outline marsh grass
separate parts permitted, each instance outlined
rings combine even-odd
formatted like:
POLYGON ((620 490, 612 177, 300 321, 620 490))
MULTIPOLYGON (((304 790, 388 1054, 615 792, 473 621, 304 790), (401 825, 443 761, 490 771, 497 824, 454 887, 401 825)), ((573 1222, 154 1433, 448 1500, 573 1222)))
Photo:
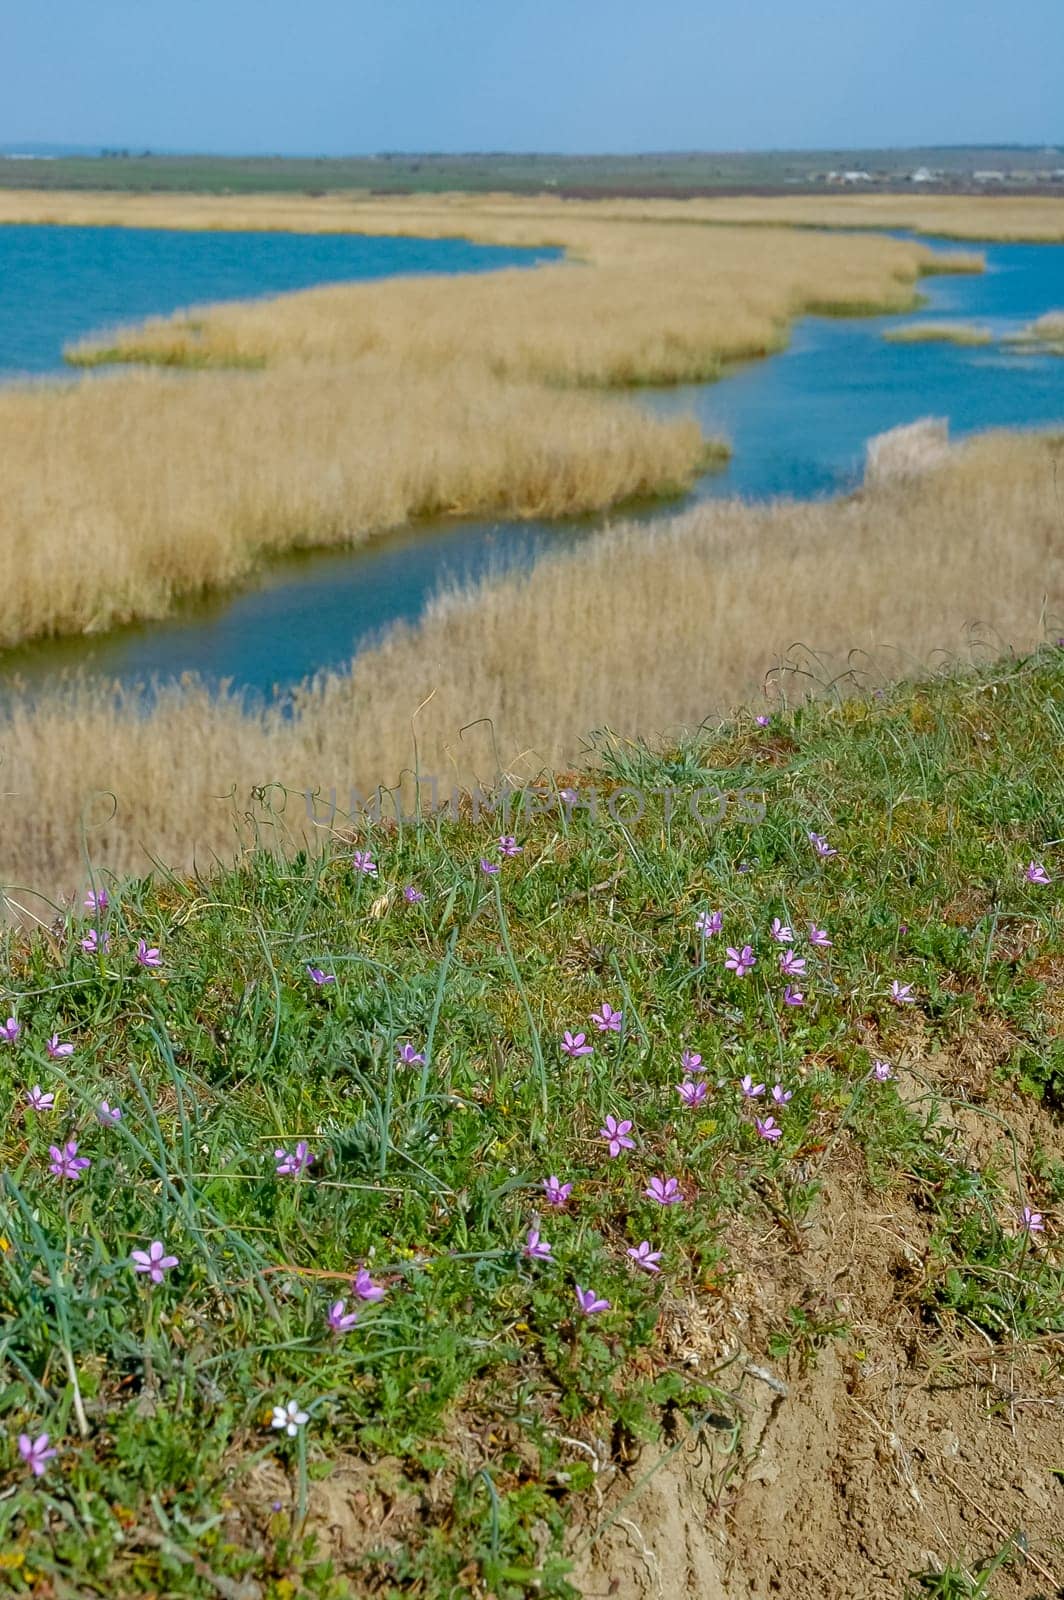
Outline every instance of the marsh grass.
POLYGON ((228 859, 255 837, 273 837, 282 851, 317 846, 319 829, 307 821, 302 794, 391 786, 415 768, 449 786, 578 762, 596 729, 599 750, 668 737, 744 700, 771 707, 828 681, 882 682, 920 663, 1031 647, 1064 616, 1064 511, 1060 502, 1061 439, 1000 433, 964 444, 935 469, 837 501, 756 507, 716 502, 648 528, 622 524, 565 553, 542 559, 533 569, 439 596, 418 626, 399 626, 342 672, 298 688, 289 706, 256 710, 192 685, 165 690, 147 711, 140 697, 77 681, 42 695, 9 698, 0 716, 3 793, 0 797, 0 877, 56 896, 83 883, 86 857, 114 871, 146 870, 154 857, 183 870, 228 859))
POLYGON ((938 342, 966 346, 981 346, 991 344, 993 337, 991 330, 983 325, 968 322, 943 320, 939 321, 929 320, 890 327, 884 330, 882 338, 894 343, 938 342))
MULTIPOLYGON (((921 274, 939 264, 927 247, 908 241, 794 230, 707 227, 615 217, 597 206, 460 201, 386 205, 348 201, 315 212, 317 225, 565 245, 565 262, 492 274, 337 285, 271 300, 200 308, 82 343, 70 353, 81 364, 126 360, 167 370, 107 372, 72 383, 0 390, 0 541, 7 577, 0 599, 0 645, 164 615, 181 597, 240 581, 270 551, 362 541, 414 518, 439 514, 549 516, 588 511, 689 485, 713 447, 690 418, 665 422, 605 391, 716 378, 727 365, 781 349, 793 318, 814 307, 853 313, 911 308, 921 274)), ((251 221, 247 209, 197 199, 172 214, 188 223, 251 221)), ((304 213, 252 206, 264 227, 304 213)))
POLYGON ((1043 353, 1064 354, 1064 312, 1056 311, 1044 314, 1027 325, 1007 342, 1035 349, 1043 353))
MULTIPOLYGON (((496 853, 497 820, 366 826, 357 843, 375 857, 376 876, 356 872, 348 837, 288 862, 267 848, 209 879, 112 882, 105 913, 67 912, 32 937, 8 934, 0 980, 22 1034, 0 1045, 0 1089, 10 1110, 0 1130, 0 1546, 13 1589, 186 1599, 399 1594, 576 1597, 566 1555, 601 1531, 603 1470, 628 1468, 642 1441, 727 1431, 728 1529, 750 1526, 738 1489, 759 1438, 743 1363, 770 1364, 785 1418, 802 1429, 805 1377, 826 1343, 843 1340, 846 1366, 831 1393, 861 1440, 896 1425, 897 1387, 864 1376, 904 1368, 915 1408, 973 1388, 987 1413, 963 1438, 973 1457, 1008 1462, 995 1512, 1023 1517, 1025 1552, 1053 1561, 1058 1527, 1051 1504, 1026 1495, 1012 1417, 1001 1414, 998 1360, 1048 1407, 1059 1393, 1048 1356, 1061 1330, 1059 1216, 1064 1180, 1047 1167, 1054 1120, 1036 1108, 1056 1047, 1052 963, 1064 948, 1059 887, 1030 885, 1022 868, 1033 855, 1059 880, 1061 650, 780 713, 765 731, 744 716, 659 755, 629 744, 612 752, 604 776, 645 787, 751 784, 765 795, 764 817, 700 826, 686 803, 625 820, 552 806, 519 821, 521 851, 489 882, 477 862, 496 853), (779 1146, 759 1140, 737 1083, 746 1071, 792 1089, 779 1146), (804 1008, 784 1011, 769 920, 793 922, 809 971, 804 1008), (343 1337, 330 1333, 325 1313, 363 1263, 386 1292, 343 1337), (676 1094, 682 1048, 699 1049, 710 1091, 703 1110, 684 1109, 676 1094), (156 1289, 132 1272, 130 1253, 158 1238, 179 1263, 156 1289), (48 1145, 73 1137, 91 1164, 76 1183, 48 1174, 48 1145), (14 1450, 21 1432, 48 1432, 58 1455, 32 1480, 14 1450), (608 1113, 633 1119, 637 1148, 612 1162, 597 1132, 608 1113), (274 1151, 305 1139, 316 1159, 301 1179, 276 1177, 274 1151), (652 1172, 677 1174, 685 1204, 652 1207, 640 1191, 652 1172), (751 937, 759 949, 754 974, 732 980, 721 945, 751 937), (299 1402, 310 1420, 293 1442, 270 1429, 271 1406, 299 1402), (659 1277, 639 1273, 625 1254, 646 1236, 664 1253, 659 1277), (596 1033, 587 1019, 606 997, 625 1012, 620 1033, 596 1033), (595 1050, 577 1062, 558 1049, 565 1028, 589 1029, 595 1050), (575 1185, 565 1210, 547 1207, 541 1181, 552 1171, 575 1185), (1048 1214, 1038 1247, 1016 1232, 1025 1203, 1048 1214), (708 905, 722 908, 723 937, 700 940, 694 919, 708 905), (599 1316, 576 1313, 574 1280, 610 1300, 599 1316), (554 1259, 534 1264, 521 1251, 537 1221, 554 1259), (98 920, 111 950, 88 957, 80 941, 98 920), (827 830, 838 856, 818 862, 808 830, 827 830), (138 938, 162 949, 157 972, 137 966, 138 938), (46 1112, 25 1105, 35 1081, 57 1095, 46 1112), (887 998, 899 974, 916 996, 904 1011, 887 998), (872 1056, 889 1058, 895 1081, 870 1081, 872 1056), (830 950, 805 943, 809 922, 830 930, 830 950), (117 1127, 97 1121, 101 1098, 123 1109, 117 1127), (75 1048, 58 1062, 44 1048, 53 1032, 75 1048), (425 1061, 396 1067, 403 1041, 425 1061)), ((874 1509, 915 1565, 947 1537, 886 1459, 874 1509)), ((815 1548, 806 1552, 801 1592, 832 1592, 815 1548)), ((782 1571, 804 1533, 768 1541, 782 1571)), ((853 1495, 842 1485, 838 1527, 849 1527, 853 1495)))

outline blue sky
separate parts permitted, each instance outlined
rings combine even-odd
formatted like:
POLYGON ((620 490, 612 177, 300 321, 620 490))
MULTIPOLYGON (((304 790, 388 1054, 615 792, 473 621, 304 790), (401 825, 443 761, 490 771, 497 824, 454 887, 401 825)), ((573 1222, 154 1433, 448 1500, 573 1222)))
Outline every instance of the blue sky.
POLYGON ((402 150, 617 151, 1064 141, 1064 0, 689 0, 237 0, 0 0, 0 139, 238 152, 351 153, 402 150))

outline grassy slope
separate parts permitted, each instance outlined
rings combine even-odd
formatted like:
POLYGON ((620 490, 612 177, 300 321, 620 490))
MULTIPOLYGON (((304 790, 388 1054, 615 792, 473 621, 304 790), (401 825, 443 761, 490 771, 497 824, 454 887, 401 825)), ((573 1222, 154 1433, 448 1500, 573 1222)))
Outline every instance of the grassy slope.
MULTIPOLYGON (((698 1377, 671 1356, 661 1334, 678 1305, 738 1302, 750 1264, 734 1242, 749 1224, 767 1249, 800 1254, 820 1188, 843 1164, 899 1201, 916 1194, 932 1232, 915 1291, 925 1336, 948 1350, 958 1319, 1004 1345, 1064 1330, 1053 1222, 1039 1251, 1015 1236, 1021 1201, 1049 1212, 1064 1199, 1064 1169, 1045 1162, 1017 1173, 996 1154, 976 1171, 953 1158, 938 1103, 911 1093, 926 1057, 991 1032, 1005 1042, 985 1102, 1000 1109, 1017 1090, 1064 1094, 1049 974, 1064 948, 1060 841, 1063 650, 847 704, 801 707, 763 731, 744 718, 663 762, 626 747, 613 760, 618 782, 763 789, 767 814, 754 824, 733 805, 719 829, 697 827, 682 801, 631 823, 556 812, 516 825, 524 854, 484 876, 501 824, 490 818, 370 832, 377 876, 352 872, 350 841, 316 867, 260 855, 215 881, 112 886, 107 959, 82 952, 89 915, 9 949, 4 983, 23 1035, 0 1049, 2 1084, 15 1110, 3 1131, 0 1271, 3 1449, 0 1537, 4 1575, 17 1592, 257 1596, 388 1594, 566 1594, 558 1553, 566 1524, 591 1506, 589 1467, 563 1437, 626 1439, 701 1416, 740 1417, 732 1368, 698 1377), (364 1542, 390 1548, 333 1562, 299 1518, 362 1460, 364 1505, 415 1506, 364 1542), (736 1087, 743 1072, 794 1089, 779 1147, 759 1140, 736 1087), (323 1318, 363 1262, 388 1289, 349 1335, 332 1337, 323 1318), (771 917, 792 922, 808 966, 803 1009, 783 1007, 771 917), (129 1251, 163 1239, 181 1264, 154 1294, 128 1268, 129 1251), (51 1433, 60 1455, 36 1485, 19 1466, 13 1440, 22 1428, 51 1433), (708 1062, 707 1104, 684 1110, 675 1089, 684 1044, 708 1062), (92 1165, 76 1183, 48 1176, 48 1144, 73 1136, 92 1165), (634 1119, 636 1149, 612 1162, 595 1134, 607 1112, 634 1119), (275 1178, 272 1153, 304 1137, 317 1157, 308 1179, 275 1178), (312 1419, 293 1444, 269 1431, 269 1407, 296 1396, 312 1419), (650 1175, 677 1175, 686 1203, 665 1210, 640 1198, 650 1175), (537 1212, 557 1261, 534 1266, 517 1253, 537 1212), (624 1251, 646 1237, 665 1253, 660 1279, 638 1274, 624 1251), (756 944, 755 974, 739 981, 723 970, 724 946, 756 944), (625 1009, 623 1034, 597 1034, 586 1020, 604 998, 625 1009), (551 1172, 575 1183, 567 1210, 545 1208, 539 1184, 551 1172), (593 1286, 613 1304, 596 1318, 576 1315, 573 1282, 593 1286), (564 1028, 588 1030, 595 1054, 570 1063, 557 1047, 564 1028), (693 921, 703 907, 723 910, 724 934, 701 945, 693 921), (58 1096, 52 1113, 25 1110, 23 1092, 37 1082, 58 1096), (124 1109, 119 1128, 99 1127, 93 1110, 103 1096, 124 1109), (157 974, 136 965, 137 938, 162 948, 157 974), (898 1084, 869 1081, 873 1054, 898 1065, 898 1084), (839 855, 818 863, 807 831, 827 833, 839 855), (1023 868, 1043 856, 1055 884, 1029 885, 1023 868), (890 1004, 891 979, 913 985, 915 1007, 890 1004), (426 1056, 424 1066, 392 1066, 404 1040, 426 1056), (831 931, 830 951, 805 944, 809 921, 831 931), (74 1055, 49 1061, 44 1044, 56 1030, 74 1055), (305 964, 336 974, 336 985, 314 988, 305 964)), ((753 1360, 795 1361, 848 1334, 831 1306, 793 1305, 753 1360)))

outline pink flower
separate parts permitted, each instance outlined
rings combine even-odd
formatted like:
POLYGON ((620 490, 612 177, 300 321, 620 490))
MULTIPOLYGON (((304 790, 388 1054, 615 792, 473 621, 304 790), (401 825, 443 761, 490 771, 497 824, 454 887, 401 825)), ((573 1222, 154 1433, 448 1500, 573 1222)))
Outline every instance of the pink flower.
POLYGON ((97 1118, 100 1123, 107 1126, 116 1126, 122 1121, 122 1112, 118 1106, 113 1107, 104 1099, 97 1108, 97 1118))
POLYGON ((575 1290, 577 1302, 580 1310, 586 1315, 592 1315, 610 1309, 611 1303, 606 1299, 598 1297, 593 1290, 576 1285, 575 1290))
POLYGON ((593 1046, 586 1042, 586 1037, 583 1032, 579 1032, 575 1035, 566 1029, 560 1047, 562 1052, 573 1058, 583 1057, 593 1053, 593 1046))
POLYGON ((891 1079, 894 1075, 891 1065, 887 1060, 877 1059, 873 1061, 872 1073, 876 1081, 885 1082, 891 1079))
POLYGON ((55 1095, 51 1092, 44 1092, 39 1084, 34 1086, 26 1092, 25 1099, 30 1108, 37 1112, 51 1111, 54 1107, 55 1095))
POLYGON ((627 1254, 634 1264, 649 1272, 656 1274, 660 1271, 659 1263, 662 1257, 662 1251, 652 1250, 649 1241, 644 1240, 638 1246, 628 1248, 627 1254))
POLYGON ((161 1241, 156 1240, 152 1242, 147 1251, 135 1250, 131 1253, 131 1262, 137 1274, 147 1274, 155 1286, 163 1283, 165 1273, 178 1265, 178 1257, 165 1254, 165 1247, 161 1241))
POLYGON ((346 1302, 343 1298, 331 1303, 326 1316, 326 1322, 334 1334, 342 1335, 352 1330, 358 1323, 358 1310, 346 1311, 346 1302))
POLYGON ((703 1073, 705 1069, 702 1062, 702 1058, 699 1052, 685 1048, 682 1052, 680 1060, 681 1068, 685 1074, 692 1075, 703 1073))
POLYGON ((786 944, 792 943, 794 938, 793 930, 777 917, 773 919, 770 931, 772 939, 776 942, 786 944))
POLYGON ((599 1031, 605 1032, 609 1031, 620 1032, 623 1024, 623 1012, 612 1008, 609 1002, 603 1001, 599 1011, 591 1014, 591 1020, 599 1031))
POLYGON ((499 864, 491 862, 489 859, 482 858, 480 862, 480 869, 482 873, 488 876, 492 876, 496 875, 500 872, 500 868, 499 864))
POLYGON ((823 859, 830 859, 838 854, 837 850, 829 845, 824 835, 810 831, 807 836, 818 858, 823 859))
POLYGON ((571 1182, 562 1183, 554 1174, 541 1181, 546 1201, 549 1205, 560 1208, 566 1205, 571 1194, 573 1186, 571 1182))
POLYGON ((1020 1216, 1020 1223, 1021 1231, 1029 1235, 1040 1233, 1044 1231, 1045 1224, 1043 1215, 1028 1206, 1024 1206, 1020 1216))
POLYGON ((806 961, 804 957, 799 957, 793 949, 787 949, 779 958, 779 969, 782 975, 788 977, 795 977, 805 975, 806 961))
POLYGON ((92 955, 109 950, 110 942, 110 936, 108 932, 94 928, 89 930, 86 936, 80 941, 81 947, 85 953, 92 955))
POLYGON ((409 904, 417 904, 424 900, 424 893, 414 885, 407 885, 403 890, 403 896, 405 901, 409 904))
POLYGON ((287 1152, 282 1148, 275 1149, 274 1156, 278 1163, 276 1170, 277 1175, 298 1177, 309 1168, 316 1158, 310 1151, 305 1141, 298 1141, 294 1152, 287 1152))
POLYGON ((776 1125, 773 1117, 769 1115, 764 1118, 756 1117, 755 1122, 758 1134, 767 1141, 774 1142, 782 1137, 782 1129, 776 1125))
POLYGON ((723 926, 723 913, 718 910, 709 912, 703 911, 696 916, 695 923, 696 931, 704 938, 711 937, 719 933, 723 926))
POLYGON ((743 1097, 749 1099, 756 1098, 764 1094, 765 1088, 764 1083, 755 1084, 751 1076, 747 1074, 740 1080, 740 1087, 743 1097))
POLYGON ((673 1176, 668 1178, 655 1176, 651 1178, 646 1189, 642 1192, 645 1197, 663 1206, 682 1205, 684 1198, 677 1179, 673 1176))
POLYGON ((804 994, 792 985, 788 985, 785 989, 783 999, 785 1004, 794 1007, 802 1006, 804 1002, 804 994))
POLYGON ((558 790, 558 795, 563 804, 567 806, 575 806, 578 800, 578 791, 570 787, 565 787, 558 790))
POLYGON ((523 847, 518 844, 514 836, 504 835, 498 839, 498 852, 505 858, 512 858, 523 852, 523 847))
POLYGON ((747 943, 740 949, 733 947, 727 947, 727 958, 725 964, 726 969, 734 972, 737 977, 741 978, 747 975, 754 967, 756 960, 752 947, 747 943))
POLYGON ((367 875, 373 876, 377 875, 378 869, 370 851, 353 851, 351 862, 353 871, 367 875))
POLYGON ((777 1106, 782 1108, 789 1104, 793 1097, 793 1092, 784 1088, 781 1084, 778 1083, 773 1086, 771 1093, 772 1099, 777 1106))
POLYGON ((621 1154, 622 1150, 635 1148, 635 1144, 629 1135, 633 1125, 631 1120, 618 1121, 613 1115, 606 1115, 604 1125, 599 1131, 599 1137, 607 1142, 609 1156, 614 1159, 621 1154))
POLYGON ((308 965, 306 969, 309 976, 313 983, 317 986, 324 986, 333 984, 337 981, 335 975, 327 974, 319 967, 308 965))
POLYGON ((14 1016, 9 1016, 0 1028, 0 1040, 13 1044, 17 1042, 21 1033, 21 1027, 17 1020, 14 1016))
POLYGON ((47 1462, 56 1457, 57 1451, 53 1448, 49 1448, 49 1434, 41 1433, 34 1441, 24 1432, 18 1436, 18 1447, 19 1453, 35 1478, 42 1476, 47 1469, 47 1462))
POLYGON ((140 965, 146 968, 159 968, 162 964, 161 951, 156 947, 150 947, 143 938, 138 941, 137 954, 137 960, 140 965))
POLYGON ((383 1286, 375 1283, 368 1271, 365 1267, 360 1267, 357 1272, 352 1284, 353 1292, 361 1299, 367 1302, 377 1302, 385 1297, 386 1291, 383 1286))
POLYGON ((407 1066, 423 1065, 425 1061, 424 1053, 416 1051, 411 1043, 405 1042, 397 1046, 397 1059, 399 1064, 407 1066))
POLYGON ((916 996, 912 993, 912 984, 902 984, 895 978, 891 983, 890 998, 893 1003, 899 1006, 912 1005, 916 1003, 916 996))
POLYGON ((704 1081, 694 1081, 686 1080, 675 1087, 686 1108, 694 1109, 701 1105, 706 1099, 708 1091, 704 1081))
POLYGON ((551 1259, 551 1245, 543 1239, 535 1227, 528 1229, 523 1254, 531 1260, 544 1261, 551 1259))
POLYGON ((1024 877, 1033 884, 1048 885, 1053 881, 1043 865, 1032 860, 1025 869, 1024 877))
POLYGON ((78 1142, 70 1139, 62 1148, 52 1145, 49 1150, 51 1159, 49 1169, 53 1176, 79 1181, 81 1173, 89 1168, 91 1162, 89 1158, 78 1156, 78 1142))
POLYGON ((46 1048, 50 1059, 60 1059, 72 1055, 74 1050, 73 1044, 60 1042, 58 1034, 54 1033, 47 1042, 46 1048))
POLYGON ((817 928, 816 923, 809 922, 809 943, 818 948, 830 948, 832 945, 832 941, 829 937, 826 930, 817 928))
POLYGON ((85 909, 95 912, 104 912, 109 904, 109 895, 105 888, 95 891, 90 889, 85 896, 83 903, 85 909))
POLYGON ((765 728, 769 726, 771 722, 771 718, 767 715, 763 714, 759 714, 755 718, 756 725, 762 728, 765 728))

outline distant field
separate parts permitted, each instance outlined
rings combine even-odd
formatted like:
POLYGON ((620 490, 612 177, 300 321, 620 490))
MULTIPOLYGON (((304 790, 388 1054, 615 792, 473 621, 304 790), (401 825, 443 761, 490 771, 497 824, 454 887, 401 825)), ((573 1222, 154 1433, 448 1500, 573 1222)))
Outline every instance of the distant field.
POLYGON ((940 187, 971 187, 976 173, 1001 172, 1009 185, 1047 185, 1064 169, 1064 149, 1034 149, 1006 146, 780 152, 685 152, 636 155, 471 154, 467 155, 395 154, 338 158, 232 157, 130 153, 28 160, 0 158, 0 188, 25 188, 231 193, 372 190, 389 192, 500 191, 537 194, 545 189, 580 194, 678 195, 717 191, 824 187, 831 172, 867 171, 875 184, 909 185, 913 173, 924 167, 936 175, 940 187))

